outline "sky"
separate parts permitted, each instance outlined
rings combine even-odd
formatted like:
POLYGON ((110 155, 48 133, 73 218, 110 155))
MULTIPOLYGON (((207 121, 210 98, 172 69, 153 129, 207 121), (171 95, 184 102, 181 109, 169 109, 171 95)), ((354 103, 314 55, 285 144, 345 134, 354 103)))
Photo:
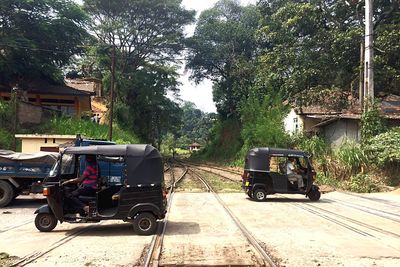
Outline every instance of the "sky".
MULTIPOLYGON (((205 112, 216 112, 216 108, 214 103, 212 99, 212 82, 209 80, 205 80, 196 86, 193 81, 189 81, 189 73, 184 74, 183 67, 181 71, 182 75, 179 80, 182 84, 180 88, 180 98, 186 101, 192 102, 200 109, 205 112)), ((189 9, 195 10, 197 13, 197 17, 203 10, 211 8, 219 0, 183 0, 182 2, 183 6, 189 9)), ((252 4, 256 4, 256 0, 240 0, 242 5, 252 4)), ((194 30, 194 25, 186 26, 186 31, 190 37, 194 30)))

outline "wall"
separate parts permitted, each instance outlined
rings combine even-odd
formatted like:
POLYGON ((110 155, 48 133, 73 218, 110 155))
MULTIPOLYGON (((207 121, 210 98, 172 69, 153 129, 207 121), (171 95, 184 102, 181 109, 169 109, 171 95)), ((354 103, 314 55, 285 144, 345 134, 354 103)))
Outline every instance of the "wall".
POLYGON ((296 132, 301 132, 303 128, 303 120, 298 116, 294 110, 295 109, 291 109, 291 110, 284 120, 284 125, 285 131, 291 134, 295 133, 296 132))
POLYGON ((341 145, 343 141, 347 139, 358 142, 360 141, 360 133, 359 120, 351 119, 342 119, 330 124, 325 126, 322 130, 323 134, 326 139, 333 147, 341 145))
POLYGON ((57 148, 62 144, 74 142, 75 138, 48 138, 42 137, 44 138, 22 138, 22 151, 20 152, 27 153, 33 153, 41 151, 41 147, 47 147, 45 148, 53 147, 57 148))

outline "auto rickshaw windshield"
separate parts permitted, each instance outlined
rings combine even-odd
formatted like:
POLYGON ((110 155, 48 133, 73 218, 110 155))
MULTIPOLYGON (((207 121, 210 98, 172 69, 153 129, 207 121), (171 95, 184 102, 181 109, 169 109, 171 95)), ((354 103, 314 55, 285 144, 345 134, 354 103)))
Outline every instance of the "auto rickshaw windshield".
POLYGON ((74 159, 74 155, 66 154, 65 154, 55 162, 51 169, 49 173, 49 177, 56 177, 58 173, 59 169, 60 162, 62 159, 61 170, 61 174, 72 174, 74 171, 75 162, 74 159))

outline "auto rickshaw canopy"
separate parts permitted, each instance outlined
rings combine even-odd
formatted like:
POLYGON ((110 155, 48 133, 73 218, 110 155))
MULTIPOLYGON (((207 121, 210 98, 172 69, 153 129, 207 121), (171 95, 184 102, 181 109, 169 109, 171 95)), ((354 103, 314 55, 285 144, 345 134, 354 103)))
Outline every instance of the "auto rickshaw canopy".
POLYGON ((265 147, 259 148, 254 148, 249 151, 245 159, 245 170, 247 171, 270 172, 270 156, 285 157, 300 157, 309 158, 310 156, 308 153, 303 151, 290 149, 273 148, 265 147))
POLYGON ((98 155, 112 157, 124 157, 126 166, 126 183, 133 186, 147 184, 159 184, 163 182, 163 167, 162 158, 157 149, 150 145, 144 144, 135 144, 133 145, 103 145, 79 147, 68 147, 61 153, 65 154, 86 155, 98 155))

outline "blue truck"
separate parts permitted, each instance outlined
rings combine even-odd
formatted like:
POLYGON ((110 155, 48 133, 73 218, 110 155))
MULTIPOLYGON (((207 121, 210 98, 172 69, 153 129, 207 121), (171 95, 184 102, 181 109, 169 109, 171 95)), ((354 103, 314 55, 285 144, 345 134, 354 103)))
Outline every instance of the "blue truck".
MULTIPOLYGON (((49 152, 27 153, 17 153, 12 151, 0 150, 0 207, 4 207, 10 204, 19 194, 42 193, 42 182, 48 175, 51 169, 58 157, 60 153, 49 152)), ((124 176, 122 163, 106 161, 98 159, 99 168, 102 181, 108 184, 118 185, 123 183, 124 176)), ((109 145, 114 145, 115 143, 110 141, 91 139, 83 139, 78 135, 73 145, 74 146, 109 145)), ((79 159, 81 172, 83 171, 85 162, 84 156, 79 159)))

